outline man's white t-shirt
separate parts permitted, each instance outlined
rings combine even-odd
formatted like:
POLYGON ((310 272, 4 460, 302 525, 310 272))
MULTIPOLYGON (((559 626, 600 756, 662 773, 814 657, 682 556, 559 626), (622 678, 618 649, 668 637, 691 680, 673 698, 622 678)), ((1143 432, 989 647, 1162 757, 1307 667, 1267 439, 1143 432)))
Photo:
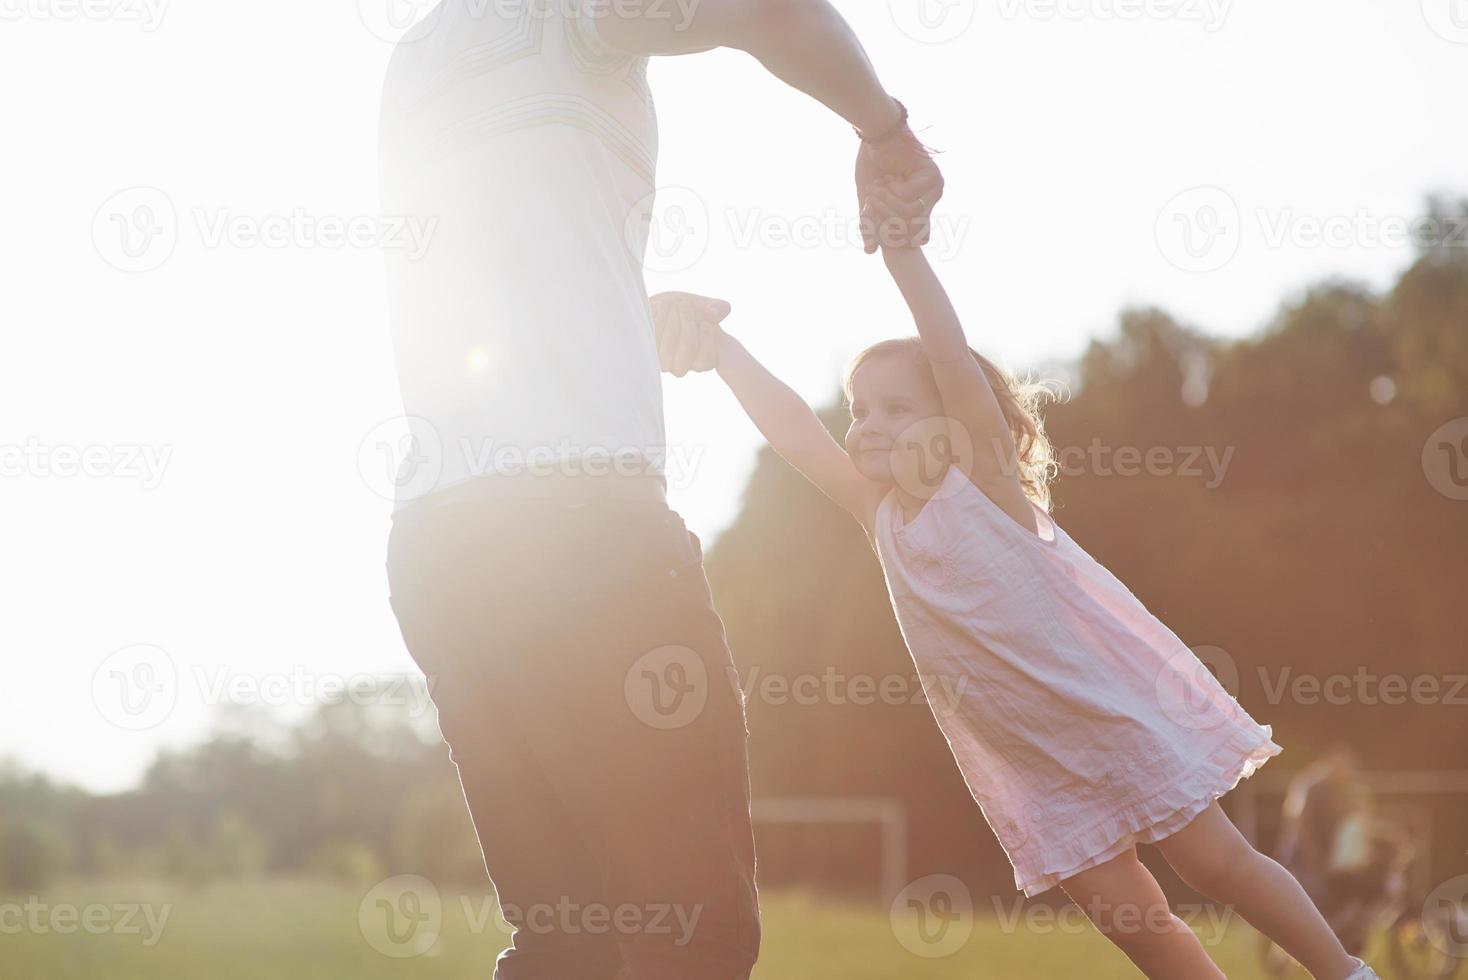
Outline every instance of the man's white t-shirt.
POLYGON ((553 469, 558 472, 661 471, 665 437, 659 368, 642 269, 653 199, 657 145, 656 118, 646 78, 647 59, 616 51, 599 40, 592 0, 446 0, 394 50, 384 88, 381 123, 382 208, 387 220, 414 220, 431 229, 423 255, 388 251, 391 320, 402 394, 415 444, 399 473, 398 506, 475 477, 553 469))

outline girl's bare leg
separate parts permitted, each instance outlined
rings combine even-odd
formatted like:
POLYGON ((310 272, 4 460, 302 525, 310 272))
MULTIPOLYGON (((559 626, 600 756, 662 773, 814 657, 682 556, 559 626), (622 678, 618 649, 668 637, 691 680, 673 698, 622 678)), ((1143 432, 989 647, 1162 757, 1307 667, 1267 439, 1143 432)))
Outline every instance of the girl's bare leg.
POLYGON ((1116 858, 1062 881, 1061 888, 1084 911, 1096 928, 1119 948, 1151 980, 1226 980, 1191 929, 1170 910, 1167 899, 1154 877, 1139 860, 1134 846, 1116 858))
POLYGON ((1186 828, 1157 845, 1170 865, 1189 886, 1215 901, 1233 908, 1248 922, 1298 960, 1318 980, 1345 980, 1357 967, 1356 959, 1349 955, 1297 880, 1281 865, 1252 847, 1215 802, 1186 828))

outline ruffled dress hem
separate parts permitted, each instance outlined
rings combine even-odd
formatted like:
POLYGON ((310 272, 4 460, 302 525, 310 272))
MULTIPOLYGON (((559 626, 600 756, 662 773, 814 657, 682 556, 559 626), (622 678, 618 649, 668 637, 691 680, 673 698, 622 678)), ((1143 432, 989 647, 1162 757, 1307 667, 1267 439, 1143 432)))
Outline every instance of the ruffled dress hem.
POLYGON ((1265 725, 1253 730, 1239 730, 1202 764, 1146 800, 1121 807, 1104 820, 1079 833, 1068 833, 1061 857, 1049 854, 1044 868, 1038 873, 1023 877, 1016 867, 1015 885, 1029 898, 1054 888, 1065 879, 1115 858, 1136 843, 1156 843, 1182 830, 1213 803, 1258 770, 1266 761, 1284 751, 1273 739, 1272 726, 1265 725))

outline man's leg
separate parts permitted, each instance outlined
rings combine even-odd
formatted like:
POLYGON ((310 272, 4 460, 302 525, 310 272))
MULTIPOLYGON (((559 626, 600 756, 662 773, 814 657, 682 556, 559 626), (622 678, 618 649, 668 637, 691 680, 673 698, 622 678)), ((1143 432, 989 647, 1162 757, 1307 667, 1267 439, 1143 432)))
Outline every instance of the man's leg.
POLYGON ((411 533, 395 529, 390 564, 394 606, 408 649, 430 680, 440 729, 449 747, 502 911, 515 931, 511 946, 500 956, 496 980, 614 980, 622 966, 616 937, 562 927, 560 910, 569 905, 592 906, 604 903, 600 866, 585 845, 553 787, 546 778, 514 714, 514 688, 505 675, 505 645, 497 640, 492 624, 509 616, 493 597, 505 595, 483 579, 485 568, 474 553, 487 543, 469 528, 416 523, 411 533))
POLYGON ((713 609, 698 547, 676 516, 668 515, 642 527, 640 553, 621 555, 617 583, 565 610, 577 625, 569 645, 551 655, 559 667, 533 673, 522 686, 521 720, 540 762, 605 871, 610 910, 631 980, 745 980, 754 966, 760 942, 744 709, 722 623, 713 609))
POLYGON ((695 541, 667 508, 593 505, 528 509, 485 534, 459 529, 443 563, 476 583, 464 593, 440 596, 464 628, 454 662, 478 663, 483 680, 447 688, 440 677, 436 696, 446 737, 452 742, 492 877, 506 906, 555 906, 554 928, 542 932, 529 920, 502 964, 501 980, 543 977, 539 964, 564 955, 594 959, 574 974, 579 980, 599 980, 605 944, 617 944, 633 980, 744 980, 755 962, 759 938, 743 709, 721 623, 713 611, 695 541), (593 883, 587 857, 599 872, 593 883))
POLYGON ((602 980, 616 977, 622 963, 615 937, 595 927, 596 923, 578 910, 606 906, 601 870, 518 729, 485 704, 459 727, 446 726, 462 785, 503 914, 514 930, 513 945, 501 955, 496 980, 553 980, 573 977, 602 980))

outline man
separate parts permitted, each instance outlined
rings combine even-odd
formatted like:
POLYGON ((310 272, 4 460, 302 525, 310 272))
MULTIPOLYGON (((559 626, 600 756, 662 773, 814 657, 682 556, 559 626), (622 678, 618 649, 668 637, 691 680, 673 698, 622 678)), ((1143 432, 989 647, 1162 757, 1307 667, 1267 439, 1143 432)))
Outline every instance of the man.
MULTIPOLYGON (((392 320, 401 386, 419 454, 405 461, 388 560, 393 604, 411 654, 435 683, 435 703, 504 913, 517 932, 497 968, 498 980, 730 980, 749 977, 760 946, 744 715, 729 650, 702 572, 700 544, 666 504, 659 353, 641 270, 652 205, 657 131, 645 74, 648 58, 732 47, 752 53, 770 72, 827 105, 864 135, 856 166, 859 188, 885 173, 901 178, 910 240, 922 242, 943 182, 843 19, 823 0, 703 0, 693 6, 631 0, 447 0, 395 49, 384 90, 381 145, 384 211, 438 220, 428 254, 419 260, 389 256, 392 320)), ((670 333, 660 365, 680 373, 697 366, 697 330, 670 333)), ((760 120, 739 121, 758 140, 760 120)))

